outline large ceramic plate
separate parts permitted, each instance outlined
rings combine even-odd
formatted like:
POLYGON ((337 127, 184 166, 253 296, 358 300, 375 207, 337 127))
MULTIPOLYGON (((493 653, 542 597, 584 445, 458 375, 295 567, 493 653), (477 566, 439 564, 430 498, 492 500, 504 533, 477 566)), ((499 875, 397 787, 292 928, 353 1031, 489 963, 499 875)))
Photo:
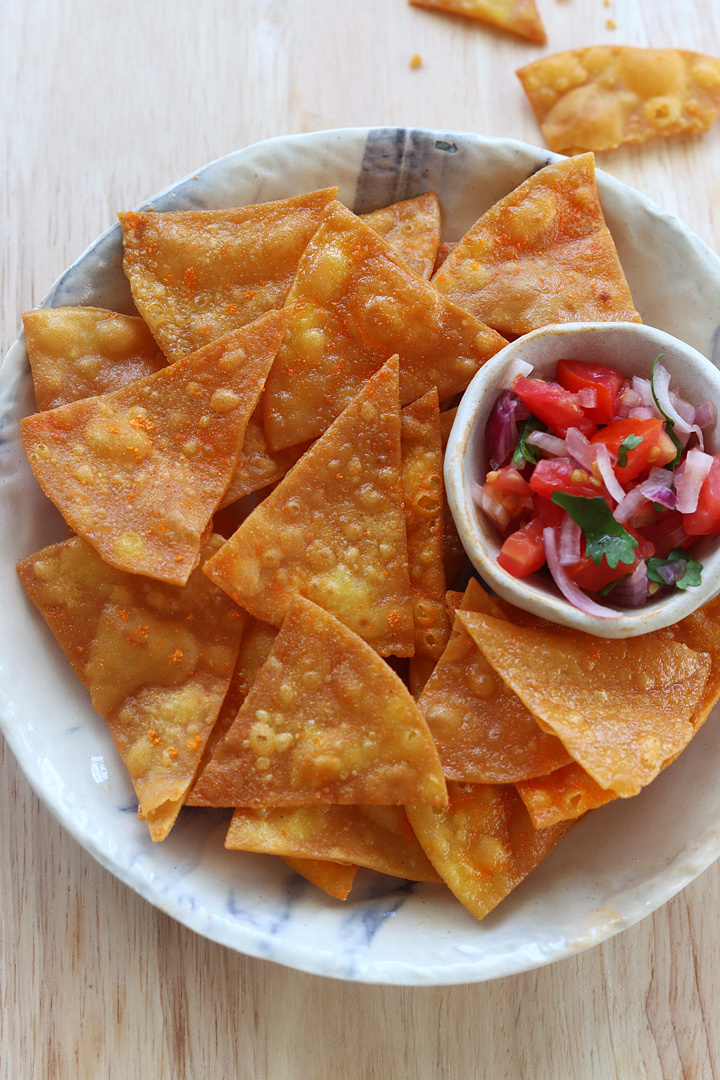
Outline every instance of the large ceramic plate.
MULTIPOLYGON (((694 878, 720 854, 720 709, 713 715, 681 758, 636 799, 616 802, 588 816, 501 906, 480 924, 441 886, 407 883, 362 871, 347 903, 334 902, 290 872, 281 860, 223 850, 228 811, 184 811, 167 841, 153 846, 145 826, 137 821, 134 794, 107 730, 44 624, 25 597, 14 572, 15 561, 66 535, 58 514, 42 494, 25 461, 18 434, 17 419, 33 410, 33 395, 23 338, 11 348, 0 374, 0 577, 5 614, 0 627, 0 697, 2 729, 30 783, 57 818, 104 866, 154 904, 200 934, 238 950, 319 974, 366 982, 425 985, 479 981, 526 970, 569 955, 604 940, 648 914, 694 878)), ((360 212, 434 188, 441 195, 446 239, 456 239, 486 208, 555 156, 529 145, 465 134, 393 129, 347 129, 271 140, 223 158, 148 201, 154 209, 219 208, 279 198, 339 182, 341 199, 360 212)), ((717 335, 720 324, 720 261, 680 223, 638 193, 602 173, 598 178, 603 206, 642 318, 682 339, 717 361, 717 335)), ((121 232, 116 225, 100 237, 55 283, 44 305, 91 304, 129 312, 133 303, 121 268, 121 232)))

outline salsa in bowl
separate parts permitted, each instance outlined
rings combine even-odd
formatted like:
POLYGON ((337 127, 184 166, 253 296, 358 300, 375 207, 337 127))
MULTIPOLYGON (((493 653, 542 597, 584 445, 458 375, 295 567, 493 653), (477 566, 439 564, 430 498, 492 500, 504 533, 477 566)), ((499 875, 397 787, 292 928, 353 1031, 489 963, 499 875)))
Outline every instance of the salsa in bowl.
POLYGON ((480 575, 500 596, 538 616, 603 637, 633 637, 677 622, 720 591, 720 448, 714 403, 720 400, 720 371, 696 350, 655 328, 631 322, 548 326, 516 340, 489 361, 472 381, 459 407, 447 453, 445 469, 449 502, 465 549, 480 575))

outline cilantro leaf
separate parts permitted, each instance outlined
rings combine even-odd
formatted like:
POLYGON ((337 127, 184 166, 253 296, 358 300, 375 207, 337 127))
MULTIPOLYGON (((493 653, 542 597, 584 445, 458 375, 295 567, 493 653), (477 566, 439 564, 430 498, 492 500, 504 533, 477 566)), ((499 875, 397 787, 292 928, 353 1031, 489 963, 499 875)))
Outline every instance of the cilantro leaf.
POLYGON ((674 431, 674 422, 666 414, 659 403, 655 388, 655 374, 656 366, 661 357, 666 354, 660 353, 654 360, 651 372, 651 389, 654 401, 665 421, 665 430, 676 448, 676 457, 670 462, 665 465, 666 470, 673 471, 680 463, 682 458, 683 448, 681 443, 674 431))
POLYGON ((627 467, 627 457, 628 451, 637 448, 642 442, 642 436, 634 435, 628 435, 621 443, 618 449, 618 458, 617 463, 618 467, 623 468, 627 467))
POLYGON ((579 496, 557 491, 552 494, 552 501, 566 510, 581 529, 585 537, 586 545, 586 555, 598 566, 604 557, 609 567, 615 569, 619 562, 630 565, 635 561, 634 551, 639 542, 616 521, 603 498, 579 496))
POLYGON ((547 431, 546 426, 534 416, 530 415, 522 424, 518 443, 513 454, 512 463, 515 467, 522 467, 525 460, 533 465, 537 464, 539 452, 537 448, 527 445, 527 439, 528 435, 537 430, 547 431))
POLYGON ((647 560, 648 579, 663 585, 673 585, 682 590, 701 585, 702 565, 681 547, 676 547, 669 554, 667 559, 651 558, 647 560))

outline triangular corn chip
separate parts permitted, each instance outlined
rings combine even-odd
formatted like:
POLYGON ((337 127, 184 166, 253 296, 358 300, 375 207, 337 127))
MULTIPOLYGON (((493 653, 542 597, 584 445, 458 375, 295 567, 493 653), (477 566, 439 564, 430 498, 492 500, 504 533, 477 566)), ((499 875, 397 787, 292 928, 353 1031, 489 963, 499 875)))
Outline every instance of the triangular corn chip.
POLYGON ((287 303, 293 305, 293 317, 268 379, 264 400, 264 426, 270 448, 276 450, 319 436, 358 392, 366 380, 395 352, 401 356, 400 388, 401 405, 410 403, 435 386, 442 400, 464 390, 482 363, 506 344, 503 338, 438 294, 429 283, 418 279, 371 228, 337 202, 329 209, 302 257, 287 303))
POLYGON ((440 241, 441 218, 439 199, 433 191, 420 196, 399 202, 361 216, 362 220, 383 238, 388 245, 399 255, 416 275, 427 280, 433 271, 440 241))
POLYGON ((21 424, 23 442, 36 477, 72 529, 89 541, 106 561, 119 568, 182 585, 198 562, 202 538, 232 476, 247 422, 259 396, 287 320, 287 312, 270 312, 253 324, 236 331, 187 358, 112 393, 75 402, 24 419, 21 424))
POLYGON ((409 0, 413 5, 471 18, 496 26, 539 44, 546 43, 546 34, 534 0, 409 0))
POLYGON ((433 275, 437 272, 447 258, 457 245, 457 242, 453 242, 441 241, 439 245, 433 269, 433 275))
POLYGON ((535 828, 545 828, 563 821, 570 821, 580 817, 590 810, 598 808, 617 798, 615 791, 602 789, 584 770, 579 764, 573 762, 547 775, 516 783, 516 789, 527 809, 535 828))
POLYGON ((445 809, 412 806, 407 808, 408 817, 421 844, 435 868, 454 894, 476 918, 481 919, 514 889, 553 849, 568 831, 572 823, 564 822, 546 829, 535 829, 520 798, 512 785, 472 785, 449 783, 449 806, 445 809))
POLYGON ((248 421, 243 443, 232 478, 220 505, 226 506, 281 479, 298 460, 307 449, 310 443, 303 443, 272 454, 268 447, 263 425, 262 414, 262 397, 248 421))
POLYGON ((206 572, 239 603, 258 618, 279 626, 294 596, 301 593, 332 612, 382 654, 413 655, 413 624, 401 475, 397 357, 373 377, 322 438, 313 445, 270 495, 255 509, 206 568, 206 572))
POLYGON ((166 366, 166 359, 142 319, 94 307, 41 308, 24 313, 23 320, 38 410, 44 411, 77 400, 110 392, 166 366))
POLYGON ((633 303, 612 238, 604 220, 595 183, 593 155, 589 154, 545 166, 489 210, 466 234, 432 280, 439 291, 501 332, 518 336, 548 324, 581 321, 641 321, 633 303))
POLYGON ((245 850, 306 859, 324 859, 361 866, 393 876, 434 883, 441 880, 425 855, 411 828, 404 809, 397 806, 353 806, 329 805, 303 807, 292 810, 236 808, 225 842, 226 848, 245 850))
POLYGON ((450 623, 445 604, 445 578, 443 562, 443 464, 437 391, 433 390, 401 411, 402 478, 407 534, 409 574, 412 592, 415 634, 415 652, 410 663, 411 688, 414 696, 428 678, 435 661, 442 655, 450 634, 450 623))
POLYGON ((211 211, 131 212, 119 214, 124 244, 124 266, 136 305, 170 362, 175 361, 255 319, 270 309, 282 307, 297 270, 298 262, 327 205, 336 197, 336 187, 300 196, 236 209, 211 211))
POLYGON ((517 73, 550 147, 557 152, 571 154, 612 149, 623 143, 639 143, 653 137, 705 131, 720 116, 720 60, 694 52, 671 49, 649 49, 624 46, 594 46, 544 57, 520 69, 517 73))
MULTIPOLYGON (((452 636, 418 702, 435 740, 446 777, 453 780, 475 783, 510 783, 549 773, 571 760, 559 739, 541 730, 534 717, 515 693, 499 678, 467 632, 460 620, 456 620, 452 636)), ((461 612, 493 610, 494 602, 475 580, 471 578, 460 608, 461 612)))
MULTIPOLYGON (((109 567, 81 537, 74 537, 27 558, 18 565, 18 573, 33 603, 40 611, 90 694, 95 708, 105 719, 131 778, 153 839, 162 840, 172 825, 192 781, 229 684, 242 630, 243 614, 197 569, 184 587, 171 586, 109 567)), ((204 558, 217 549, 220 539, 213 536, 203 551, 204 558)))
POLYGON ((557 734, 570 754, 603 789, 612 789, 620 798, 635 795, 659 773, 665 763, 679 753, 694 735, 692 717, 705 689, 711 658, 674 641, 664 641, 661 649, 651 635, 622 640, 596 638, 589 635, 570 635, 521 628, 485 615, 459 612, 457 616, 500 677, 521 699, 545 730, 557 734))
POLYGON ((698 729, 705 721, 720 697, 720 597, 716 597, 687 617, 668 629, 673 639, 687 646, 697 652, 709 655, 711 660, 711 666, 702 696, 691 719, 694 728, 698 729))
POLYGON ((312 805, 318 803, 363 803, 401 805, 409 801, 444 806, 447 796, 440 763, 425 721, 402 682, 367 644, 330 614, 305 599, 297 598, 288 612, 272 650, 227 735, 196 784, 189 802, 193 805, 273 807, 312 805))
POLYGON ((326 860, 316 860, 293 858, 288 857, 284 859, 288 866, 297 873, 335 899, 346 900, 351 890, 359 868, 349 865, 345 865, 326 860))

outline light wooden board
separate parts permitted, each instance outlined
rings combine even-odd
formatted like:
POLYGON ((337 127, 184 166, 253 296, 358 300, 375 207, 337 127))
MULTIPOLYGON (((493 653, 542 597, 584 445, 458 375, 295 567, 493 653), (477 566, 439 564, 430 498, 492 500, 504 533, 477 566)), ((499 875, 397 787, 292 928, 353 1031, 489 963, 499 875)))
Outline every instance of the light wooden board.
MULTIPOLYGON (((535 973, 477 986, 420 990, 355 986, 307 976, 239 956, 196 937, 145 903, 103 870, 59 828, 36 798, 3 743, 0 754, 0 1080, 231 1080, 476 1080, 661 1080, 720 1076, 720 869, 718 864, 657 913, 605 945, 535 973)), ((402 0, 92 0, 4 0, 0 52, 3 152, 0 185, 2 350, 12 343, 22 311, 38 302, 59 272, 122 210, 218 155, 276 134, 358 125, 408 124, 543 141, 512 70, 545 53, 602 42, 691 48, 720 55, 720 8, 710 0, 538 0, 550 37, 545 49, 479 26, 410 7, 402 0), (414 52, 424 59, 419 69, 408 66, 414 52)), ((720 250, 720 126, 706 136, 614 152, 600 164, 680 216, 709 244, 720 250)))

